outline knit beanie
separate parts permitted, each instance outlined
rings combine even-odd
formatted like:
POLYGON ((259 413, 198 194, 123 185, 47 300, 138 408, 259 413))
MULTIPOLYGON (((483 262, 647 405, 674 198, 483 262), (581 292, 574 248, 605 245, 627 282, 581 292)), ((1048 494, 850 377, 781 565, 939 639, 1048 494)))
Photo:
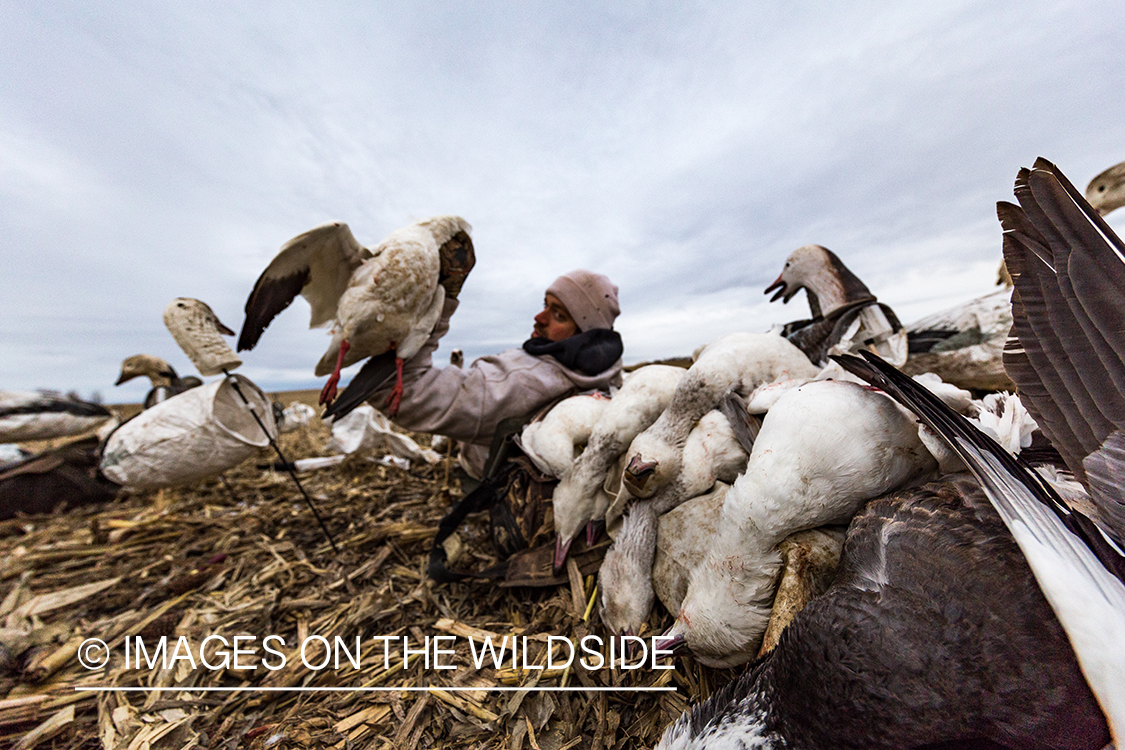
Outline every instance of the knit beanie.
POLYGON ((595 329, 612 329, 614 321, 620 313, 618 301, 618 288, 606 276, 581 269, 563 275, 554 281, 546 291, 559 299, 575 321, 580 332, 595 329))

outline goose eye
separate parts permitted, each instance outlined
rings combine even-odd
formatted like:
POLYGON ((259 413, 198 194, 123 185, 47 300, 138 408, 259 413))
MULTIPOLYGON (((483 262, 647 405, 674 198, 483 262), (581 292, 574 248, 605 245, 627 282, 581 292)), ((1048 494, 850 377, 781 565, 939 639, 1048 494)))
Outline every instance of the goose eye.
POLYGON ((1099 185, 1098 188, 1098 193, 1105 192, 1106 188, 1105 185, 1099 185))

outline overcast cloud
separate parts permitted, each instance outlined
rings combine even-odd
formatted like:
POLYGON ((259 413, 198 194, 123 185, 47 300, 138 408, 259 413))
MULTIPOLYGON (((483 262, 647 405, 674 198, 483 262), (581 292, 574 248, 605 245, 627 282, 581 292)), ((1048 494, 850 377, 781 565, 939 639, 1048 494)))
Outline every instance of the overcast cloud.
MULTIPOLYGON (((620 287, 626 362, 684 354, 726 332, 767 328, 808 314, 803 296, 770 306, 762 294, 791 250, 813 241, 833 249, 904 322, 991 290, 1001 251, 994 202, 1010 198, 1015 172, 1041 155, 1055 161, 1081 189, 1101 170, 1125 158, 1125 16, 1119 2, 788 3, 497 3, 479 7, 466 3, 8 3, 0 4, 0 212, 4 268, 0 345, 0 388, 99 391, 108 402, 140 400, 148 383, 113 387, 122 358, 142 351, 166 358, 184 374, 193 370, 162 324, 163 307, 177 295, 202 298, 235 330, 241 326, 243 304, 257 276, 287 239, 327 220, 344 220, 368 246, 415 218, 455 212, 472 222, 478 261, 439 357, 456 345, 470 358, 521 344, 551 279, 578 266, 606 272, 620 287)), ((311 371, 328 342, 323 330, 308 331, 308 306, 300 299, 273 322, 241 371, 268 390, 319 386, 311 371)))

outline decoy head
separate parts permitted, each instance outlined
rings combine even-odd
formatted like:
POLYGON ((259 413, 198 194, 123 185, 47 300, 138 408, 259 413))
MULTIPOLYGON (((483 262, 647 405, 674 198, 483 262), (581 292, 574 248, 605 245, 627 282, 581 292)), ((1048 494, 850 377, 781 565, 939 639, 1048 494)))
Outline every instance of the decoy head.
POLYGON ((139 354, 123 359, 120 375, 114 385, 120 385, 134 378, 141 376, 149 377, 154 387, 161 386, 169 386, 177 377, 175 370, 163 359, 151 355, 139 354))
POLYGON ((867 287, 852 273, 834 253, 821 245, 805 245, 796 250, 788 257, 778 278, 763 291, 767 294, 777 289, 770 302, 781 298, 785 304, 801 289, 805 289, 813 317, 820 317, 848 302, 866 298, 874 299, 867 287))
POLYGON ((1092 207, 1103 216, 1120 207, 1125 205, 1125 161, 1104 171, 1091 180, 1085 191, 1085 197, 1092 207))

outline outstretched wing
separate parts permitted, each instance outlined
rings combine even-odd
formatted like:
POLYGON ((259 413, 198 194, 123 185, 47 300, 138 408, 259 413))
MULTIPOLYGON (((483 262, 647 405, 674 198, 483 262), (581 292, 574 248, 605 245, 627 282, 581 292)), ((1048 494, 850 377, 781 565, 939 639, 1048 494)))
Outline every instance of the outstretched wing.
POLYGON ((314 228, 287 242, 259 278, 247 300, 245 308, 246 315, 237 346, 238 351, 252 349, 269 323, 301 293, 312 307, 310 327, 323 325, 336 317, 337 303, 355 269, 371 256, 370 252, 356 241, 347 224, 336 222, 314 228))
POLYGON ((1021 170, 1014 189, 1021 206, 999 203, 998 211, 1004 230, 1004 255, 1014 280, 1012 336, 1004 355, 1005 368, 1020 388, 1021 398, 1048 438, 1058 448, 1070 470, 1085 484, 1101 518, 1119 543, 1125 542, 1125 259, 1125 245, 1054 165, 1040 158, 1032 170, 1021 170))

